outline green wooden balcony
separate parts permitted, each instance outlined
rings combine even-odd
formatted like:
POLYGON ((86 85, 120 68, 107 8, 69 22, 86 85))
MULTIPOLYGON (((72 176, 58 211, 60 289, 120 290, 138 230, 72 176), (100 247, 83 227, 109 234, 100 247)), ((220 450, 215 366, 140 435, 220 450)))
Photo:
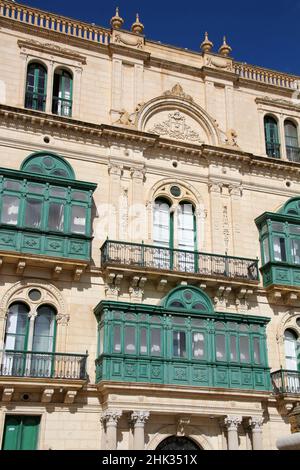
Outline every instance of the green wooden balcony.
POLYGON ((206 277, 223 278, 247 281, 259 281, 258 265, 258 261, 254 259, 243 258, 221 255, 167 248, 158 246, 117 241, 106 240, 101 249, 101 263, 103 267, 110 266, 118 266, 149 269, 159 271, 168 271, 198 274, 206 277))
POLYGON ((87 376, 86 370, 87 354, 78 354, 56 353, 24 351, 7 350, 0 353, 1 360, 0 365, 0 376, 40 378, 66 379, 79 380, 85 380, 87 376))
POLYGON ((274 392, 276 395, 299 396, 300 394, 300 372, 293 370, 287 370, 281 369, 272 373, 271 374, 271 379, 273 387, 274 392))

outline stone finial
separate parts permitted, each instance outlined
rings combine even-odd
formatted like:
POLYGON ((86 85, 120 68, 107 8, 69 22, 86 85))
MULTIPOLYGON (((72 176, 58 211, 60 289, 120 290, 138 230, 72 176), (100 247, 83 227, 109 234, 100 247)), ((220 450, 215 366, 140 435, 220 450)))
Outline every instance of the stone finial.
POLYGON ((201 50, 205 53, 209 53, 212 49, 213 47, 213 43, 209 40, 208 36, 208 32, 205 32, 205 38, 203 42, 202 42, 200 46, 201 50))
POLYGON ((110 23, 112 27, 112 28, 116 29, 120 29, 122 26, 124 22, 124 20, 119 14, 119 9, 117 6, 116 11, 116 15, 111 18, 110 23))
POLYGON ((136 20, 132 25, 131 27, 131 31, 136 34, 142 34, 144 30, 144 25, 140 22, 139 18, 139 14, 136 14, 136 20))
POLYGON ((221 47, 219 49, 219 54, 225 57, 229 56, 230 52, 231 54, 232 49, 226 42, 226 36, 224 36, 223 39, 223 43, 221 47))

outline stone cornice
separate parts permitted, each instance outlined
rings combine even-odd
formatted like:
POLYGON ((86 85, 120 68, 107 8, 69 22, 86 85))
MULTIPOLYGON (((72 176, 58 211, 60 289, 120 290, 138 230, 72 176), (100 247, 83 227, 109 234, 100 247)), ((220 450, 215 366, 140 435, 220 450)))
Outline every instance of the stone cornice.
MULTIPOLYGON (((256 103, 272 107, 280 108, 281 109, 285 109, 289 111, 293 111, 300 112, 300 100, 296 100, 299 101, 298 105, 292 102, 286 100, 280 99, 276 99, 266 96, 264 97, 257 97, 255 100, 256 103)), ((299 97, 300 94, 297 94, 298 99, 299 97)))
POLYGON ((124 56, 128 58, 133 58, 146 62, 148 62, 150 58, 150 53, 143 50, 124 45, 120 43, 113 43, 108 46, 110 54, 111 55, 116 54, 124 56))
POLYGON ((118 140, 141 144, 147 147, 156 148, 166 151, 171 151, 183 156, 189 155, 194 158, 204 157, 208 163, 217 158, 218 163, 232 161, 236 161, 248 165, 249 169, 268 170, 276 171, 286 175, 289 174, 293 175, 300 174, 300 164, 285 160, 275 159, 268 157, 264 157, 226 147, 220 147, 203 144, 198 145, 162 138, 158 135, 140 131, 130 126, 126 126, 102 124, 99 125, 37 111, 0 104, 0 125, 7 127, 13 127, 24 128, 27 132, 30 128, 36 132, 38 128, 41 133, 54 132, 65 137, 88 138, 92 140, 97 139, 98 143, 101 138, 110 145, 113 140, 118 140))
POLYGON ((17 42, 19 47, 24 50, 24 49, 33 50, 35 51, 66 58, 79 62, 82 64, 86 64, 86 57, 79 54, 70 49, 61 47, 50 43, 42 43, 35 40, 31 39, 29 40, 18 40, 17 42))

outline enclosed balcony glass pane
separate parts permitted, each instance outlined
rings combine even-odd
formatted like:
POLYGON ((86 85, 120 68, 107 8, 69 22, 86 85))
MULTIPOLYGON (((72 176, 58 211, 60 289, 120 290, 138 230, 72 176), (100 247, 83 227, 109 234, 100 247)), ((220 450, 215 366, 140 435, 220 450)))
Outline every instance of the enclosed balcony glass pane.
POLYGON ((1 222, 2 223, 13 225, 17 225, 18 221, 18 216, 20 200, 17 196, 4 195, 2 198, 1 222))
POLYGON ((52 187, 49 192, 50 196, 55 197, 60 197, 65 198, 67 194, 67 190, 64 188, 56 187, 52 187))
POLYGON ((173 355, 176 357, 186 357, 186 333, 182 331, 173 331, 173 355))
POLYGON ((175 317, 174 315, 173 319, 173 323, 176 324, 184 325, 185 323, 185 318, 181 317, 175 317))
POLYGON ((300 239, 291 239, 291 252, 292 262, 295 264, 300 264, 300 239))
POLYGON ((230 335, 230 360, 233 361, 237 361, 237 337, 234 335, 230 335))
POLYGON ((103 343, 104 339, 104 330, 103 326, 101 326, 99 334, 99 354, 101 355, 103 353, 104 345, 103 343))
POLYGON ((113 348, 114 352, 121 352, 121 329, 119 325, 115 325, 113 331, 113 339, 114 343, 113 344, 113 348))
POLYGON ((125 320, 131 321, 135 321, 136 320, 136 316, 135 314, 127 313, 125 316, 125 320))
POLYGON ((64 230, 64 206, 62 203, 50 202, 49 207, 48 226, 49 230, 62 231, 64 230))
POLYGON ((241 336, 239 341, 240 345, 240 358, 241 362, 248 363, 250 362, 249 343, 249 337, 245 336, 241 336))
POLYGON ((279 222, 272 222, 272 230, 275 231, 280 232, 284 232, 284 224, 279 222))
POLYGON ((269 262, 270 261, 269 246, 269 242, 268 238, 265 238, 263 241, 263 248, 264 262, 265 264, 269 262))
POLYGON ((77 234, 85 234, 86 232, 86 208, 82 206, 73 205, 72 207, 71 214, 71 232, 77 234))
POLYGON ((289 230, 290 234, 295 234, 300 235, 300 226, 296 225, 289 225, 289 230))
POLYGON ((206 326, 206 322, 205 320, 197 319, 192 319, 192 324, 193 326, 204 327, 206 326))
POLYGON ((45 190, 45 186, 43 185, 33 183, 29 183, 27 186, 27 191, 31 193, 39 194, 43 194, 45 190))
POLYGON ((225 335, 217 334, 215 338, 216 338, 216 359, 220 361, 222 361, 226 360, 226 350, 225 335))
POLYGON ((129 326, 125 326, 125 333, 124 331, 125 340, 124 338, 125 344, 125 353, 130 354, 134 354, 136 353, 135 336, 135 327, 129 326))
POLYGON ((253 346, 254 358, 254 362, 258 364, 261 364, 260 346, 260 342, 259 338, 255 337, 254 339, 253 337, 253 346))
POLYGON ((204 334, 200 332, 194 332, 192 335, 192 353, 194 358, 199 359, 203 358, 204 356, 204 334))
POLYGON ((147 341, 147 329, 145 328, 141 328, 140 333, 140 354, 148 354, 147 341))
POLYGON ((74 200, 83 201, 87 201, 88 199, 88 195, 86 193, 78 191, 73 191, 72 195, 72 199, 74 200))
POLYGON ((158 328, 151 328, 151 355, 157 356, 161 355, 161 330, 158 328))
POLYGON ((21 183, 18 181, 10 180, 6 180, 4 183, 4 189, 12 190, 16 191, 20 191, 21 189, 21 183))
POLYGON ((42 352, 52 352, 53 348, 54 331, 55 321, 55 312, 53 308, 47 305, 43 305, 38 308, 37 312, 37 316, 34 323, 33 344, 32 350, 42 352))
POLYGON ((36 228, 40 228, 42 219, 42 202, 40 199, 36 199, 29 197, 26 199, 25 218, 25 225, 29 227, 36 228))
POLYGON ((275 261, 279 261, 286 262, 286 252, 285 243, 285 239, 286 238, 274 236, 276 237, 273 237, 273 241, 274 259, 275 261))

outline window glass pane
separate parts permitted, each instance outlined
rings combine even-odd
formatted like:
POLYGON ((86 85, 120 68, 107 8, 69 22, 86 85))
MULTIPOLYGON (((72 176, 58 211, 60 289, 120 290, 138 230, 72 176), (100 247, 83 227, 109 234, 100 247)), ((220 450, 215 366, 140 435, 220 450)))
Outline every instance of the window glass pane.
POLYGON ((192 324, 193 326, 204 327, 206 326, 206 322, 205 320, 197 319, 192 319, 192 324))
POLYGON ((185 323, 185 318, 181 317, 173 317, 173 323, 176 324, 184 325, 185 323))
POLYGON ((147 329, 145 328, 141 328, 140 331, 140 354, 148 354, 147 341, 147 329))
POLYGON ((194 358, 196 358, 200 359, 204 357, 204 334, 200 332, 193 332, 192 337, 192 353, 194 358))
POLYGON ((251 329, 254 331, 259 332, 260 330, 260 326, 258 325, 252 325, 251 329))
POLYGON ((224 324, 220 322, 216 322, 215 325, 215 329, 224 330, 225 328, 224 324))
POLYGON ((292 262, 296 264, 300 264, 300 239, 291 239, 291 252, 292 262))
POLYGON ((270 261, 269 248, 269 242, 268 238, 265 238, 263 241, 263 250, 264 260, 265 264, 269 262, 270 261))
POLYGON ((49 207, 48 226, 49 230, 62 231, 64 230, 64 206, 62 203, 50 202, 49 207))
POLYGON ((9 309, 6 324, 6 328, 5 349, 10 350, 24 350, 25 343, 26 325, 27 327, 29 309, 25 304, 21 303, 15 303, 9 307, 9 309))
POLYGON ((274 237, 273 238, 274 259, 276 261, 281 261, 285 262, 286 260, 285 240, 285 238, 276 236, 274 237))
POLYGON ((148 315, 142 314, 139 316, 139 321, 142 322, 144 322, 148 321, 148 315))
POLYGON ((135 327, 131 326, 125 326, 125 353, 131 354, 135 354, 136 353, 135 338, 135 327))
POLYGON ((13 225, 17 225, 18 221, 18 216, 20 200, 17 196, 13 196, 5 195, 2 198, 1 224, 2 223, 4 223, 13 225))
POLYGON ((53 348, 54 327, 55 323, 55 313, 54 309, 46 305, 42 305, 44 306, 39 307, 37 312, 37 316, 35 319, 34 327, 33 344, 33 350, 41 352, 52 352, 53 348))
POLYGON ((241 324, 239 327, 239 331, 248 331, 249 329, 248 325, 244 324, 241 324))
POLYGON ((161 329, 157 328, 151 328, 151 355, 157 356, 161 355, 161 329))
POLYGON ((86 193, 78 191, 73 191, 72 198, 73 200, 86 201, 88 200, 88 195, 86 193))
POLYGON ((173 331, 173 352, 174 356, 179 357, 186 357, 186 336, 185 332, 181 331, 173 331))
POLYGON ((176 300, 172 302, 169 305, 169 307, 178 308, 185 308, 184 304, 181 302, 176 300))
POLYGON ((217 334, 215 338, 216 338, 216 359, 222 361, 226 360, 225 338, 225 335, 217 334))
POLYGON ((121 330, 119 325, 115 325, 114 328, 113 332, 114 344, 113 348, 114 352, 121 352, 121 330))
POLYGON ((279 222, 272 222, 272 230, 275 231, 280 232, 284 232, 284 224, 279 222))
POLYGON ((6 180, 4 183, 4 189, 14 190, 16 191, 20 191, 21 189, 21 183, 17 181, 11 180, 6 180))
POLYGON ((154 210, 153 229, 153 234, 154 244, 169 247, 170 237, 170 207, 168 203, 162 200, 155 200, 154 210))
POLYGON ((290 223, 289 227, 289 231, 291 234, 295 234, 300 235, 300 226, 296 225, 291 225, 290 223))
POLYGON ((194 214, 193 205, 190 203, 180 203, 177 210, 178 234, 178 246, 180 249, 189 250, 193 251, 195 246, 194 223, 194 214))
POLYGON ((249 345, 249 337, 245 336, 240 336, 239 342, 240 346, 240 358, 241 362, 250 362, 249 345))
POLYGON ((264 224, 261 229, 261 233, 262 235, 268 232, 268 228, 267 224, 264 224))
POLYGON ((29 192, 37 194, 42 194, 45 190, 45 186, 43 185, 33 183, 29 183, 27 186, 28 193, 29 192))
POLYGON ((234 335, 230 335, 230 360, 233 361, 237 361, 237 337, 234 335))
POLYGON ((195 310, 202 311, 206 311, 207 309, 207 308, 204 304, 197 302, 198 303, 194 304, 192 308, 195 310))
POLYGON ((104 329, 102 325, 99 332, 99 354, 100 356, 103 352, 104 346, 103 342, 104 338, 104 329))
POLYGON ((60 197, 65 198, 67 194, 67 192, 65 188, 56 187, 52 187, 50 190, 50 196, 56 197, 60 197))
POLYGON ((125 320, 131 321, 135 321, 136 320, 136 316, 135 314, 127 313, 125 316, 125 320))
POLYGON ((233 322, 228 322, 227 326, 228 326, 229 329, 236 330, 237 328, 237 323, 233 322))
POLYGON ((74 233, 81 234, 85 234, 86 232, 86 208, 82 206, 73 205, 72 207, 71 214, 71 232, 74 233))
POLYGON ((161 323, 161 318, 157 316, 151 316, 151 323, 161 323))
POLYGON ((120 312, 113 312, 113 315, 114 319, 121 319, 122 315, 120 312))
POLYGON ((260 349, 260 343, 259 338, 255 337, 253 339, 253 344, 254 358, 254 362, 258 364, 262 363, 261 362, 260 349))
POLYGON ((42 216, 42 202, 40 199, 36 199, 29 197, 28 196, 26 200, 25 219, 25 225, 29 227, 38 228, 40 228, 41 224, 42 216))

